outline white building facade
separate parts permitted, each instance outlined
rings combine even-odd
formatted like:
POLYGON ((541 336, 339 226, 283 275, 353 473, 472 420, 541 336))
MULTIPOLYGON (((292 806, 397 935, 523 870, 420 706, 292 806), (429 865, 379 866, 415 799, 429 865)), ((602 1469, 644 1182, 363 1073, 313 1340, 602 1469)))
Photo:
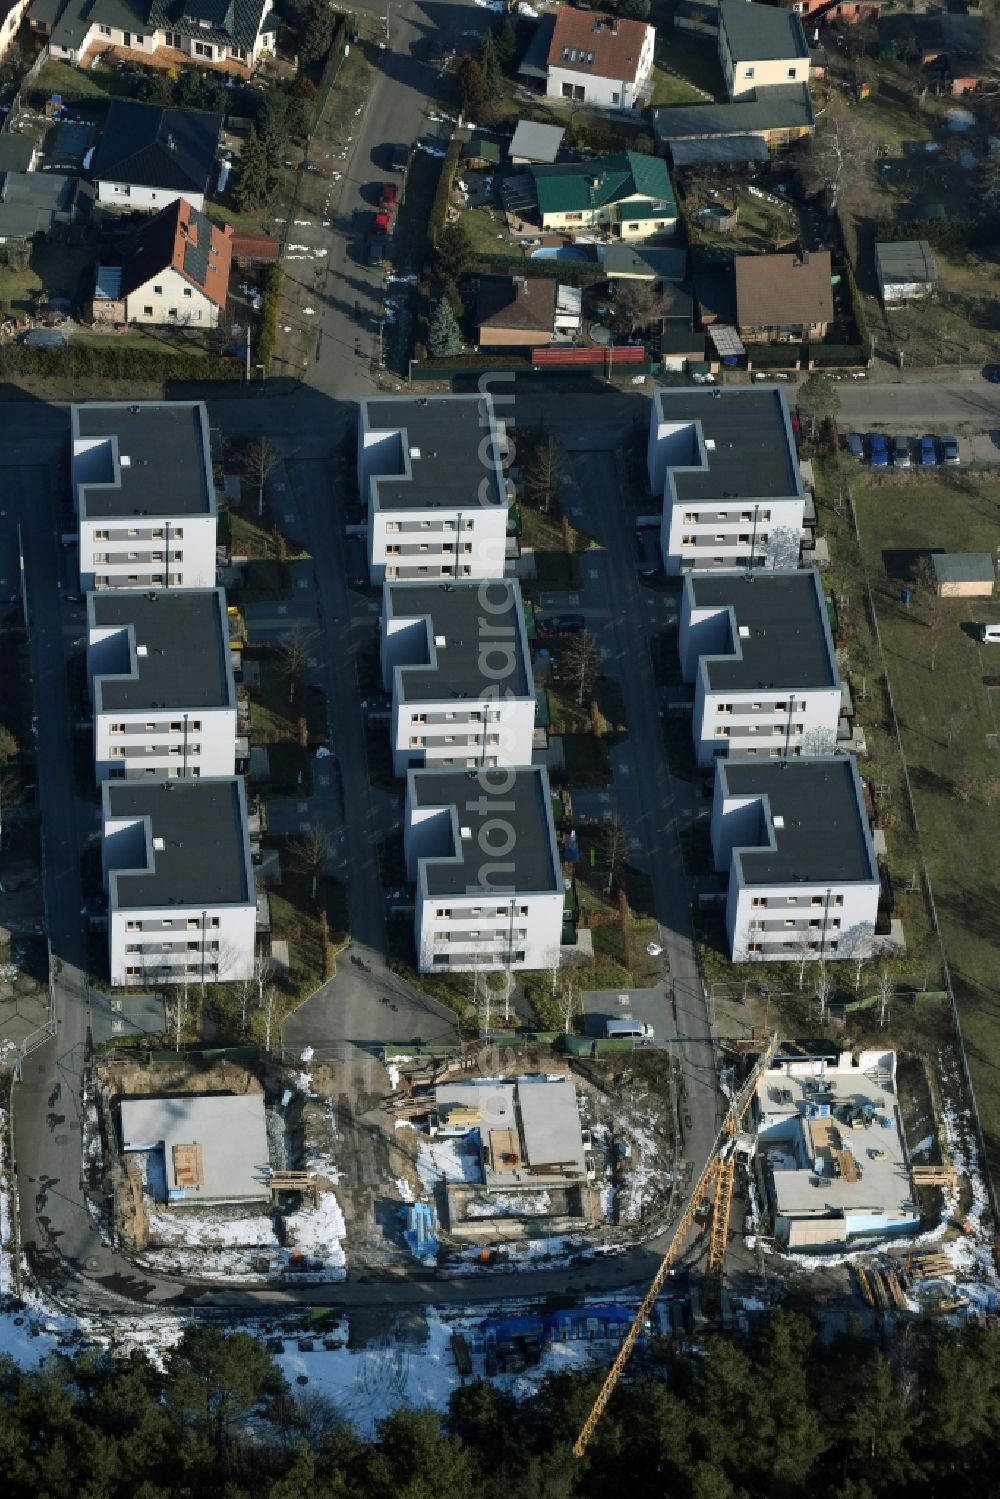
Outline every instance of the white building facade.
POLYGON ((830 755, 836 747, 843 692, 819 574, 815 568, 795 571, 687 573, 683 589, 678 640, 682 677, 695 687, 691 732, 699 765, 708 767, 720 756, 782 758, 801 755, 830 755))
POLYGON ((94 748, 97 779, 165 779, 233 776, 238 715, 223 589, 188 591, 90 593, 87 598, 87 667, 94 712, 94 748))
POLYGON ((84 591, 110 589, 214 588, 216 580, 217 499, 214 485, 207 414, 204 403, 105 403, 71 407, 72 443, 71 474, 78 516, 80 584, 84 591))
POLYGON ((408 775, 404 823, 404 843, 408 878, 416 883, 415 934, 420 972, 483 972, 550 967, 559 960, 564 902, 564 883, 557 853, 547 771, 536 767, 475 773, 411 770, 408 775))
POLYGON ((551 98, 587 104, 593 107, 620 110, 631 109, 642 103, 642 90, 653 69, 656 32, 655 26, 637 20, 604 13, 561 8, 557 13, 547 60, 546 95, 551 98))
POLYGON ((102 866, 107 891, 110 981, 114 987, 234 981, 249 976, 253 969, 256 935, 256 898, 247 825, 247 807, 242 777, 211 780, 182 780, 157 783, 108 781, 103 786, 102 866))
POLYGON ((720 761, 717 769, 711 823, 712 847, 716 870, 729 875, 726 924, 732 962, 864 959, 872 955, 878 908, 880 879, 856 764, 850 755, 773 761, 745 760, 720 761))
POLYGON ((805 496, 785 394, 781 387, 755 386, 726 388, 673 388, 657 390, 652 401, 647 463, 651 492, 663 496, 660 536, 661 557, 668 576, 691 570, 747 568, 794 568, 799 564, 805 496))
POLYGON ((491 395, 372 398, 359 403, 358 488, 366 508, 369 571, 372 582, 441 579, 457 581, 503 576, 507 547, 508 494, 502 463, 507 450, 506 434, 495 413, 491 395))
POLYGON ((384 688, 392 695, 391 733, 395 774, 402 777, 411 765, 470 768, 527 765, 531 762, 535 715, 535 696, 520 587, 516 580, 492 579, 476 583, 384 584, 381 629, 381 656, 384 688))

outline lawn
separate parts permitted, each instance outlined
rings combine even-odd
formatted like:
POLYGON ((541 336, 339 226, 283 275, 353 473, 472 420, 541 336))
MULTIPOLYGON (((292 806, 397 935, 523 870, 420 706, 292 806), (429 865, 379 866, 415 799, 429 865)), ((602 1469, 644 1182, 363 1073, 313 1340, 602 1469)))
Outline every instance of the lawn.
POLYGON ((709 102, 702 90, 691 83, 656 64, 653 71, 653 88, 650 102, 652 106, 664 106, 683 105, 709 102))
POLYGON ((45 62, 35 81, 33 91, 46 95, 59 94, 64 101, 92 98, 104 99, 116 93, 127 93, 127 88, 117 86, 116 70, 98 65, 84 70, 66 63, 51 59, 45 62))
POLYGON ((899 588, 929 547, 954 551, 994 550, 1000 522, 1000 483, 945 475, 885 486, 858 479, 853 487, 864 553, 875 596, 886 661, 919 817, 922 850, 932 882, 992 1168, 1000 1168, 1000 1096, 995 1061, 1000 1052, 1000 982, 995 954, 1000 937, 1000 861, 997 857, 996 810, 986 804, 1000 773, 1000 752, 988 746, 988 737, 1000 731, 998 693, 983 683, 1000 665, 972 638, 971 621, 998 618, 997 604, 985 599, 939 600, 920 587, 909 609, 901 601, 899 588))
MULTIPOLYGON (((296 682, 291 698, 289 677, 282 672, 280 654, 276 651, 262 651, 254 655, 260 670, 260 683, 250 687, 252 736, 256 742, 269 745, 285 742, 297 742, 299 717, 305 718, 310 743, 327 740, 327 726, 324 694, 317 688, 296 682)), ((245 658, 251 659, 249 650, 245 658)))
MULTIPOLYGON (((706 103, 710 100, 725 102, 727 98, 725 83, 718 57, 717 45, 713 39, 696 37, 667 27, 660 27, 657 51, 659 62, 667 64, 680 78, 691 85, 694 98, 706 103)), ((691 103, 692 93, 684 97, 669 99, 654 98, 654 103, 691 103)))
MULTIPOLYGON (((263 515, 259 518, 256 513, 256 497, 253 486, 244 482, 243 489, 244 507, 240 510, 230 509, 228 513, 228 524, 231 548, 234 556, 261 559, 274 557, 276 548, 275 523, 266 502, 263 515)), ((300 543, 280 532, 284 550, 283 561, 295 561, 307 558, 309 554, 300 543)))
POLYGON ((37 244, 32 247, 27 268, 22 271, 0 267, 0 280, 4 305, 16 312, 29 310, 35 299, 65 298, 76 304, 91 290, 89 276, 95 258, 93 249, 86 246, 75 247, 37 244))

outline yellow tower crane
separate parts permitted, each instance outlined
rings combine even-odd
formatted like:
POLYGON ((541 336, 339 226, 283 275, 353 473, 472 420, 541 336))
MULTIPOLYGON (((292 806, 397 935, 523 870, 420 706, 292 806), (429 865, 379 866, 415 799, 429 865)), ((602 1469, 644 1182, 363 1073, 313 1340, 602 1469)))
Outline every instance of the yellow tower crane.
POLYGON ((709 1238, 706 1286, 712 1290, 720 1285, 724 1266, 740 1129, 752 1101, 759 1079, 770 1065, 778 1046, 777 1033, 771 1036, 739 1092, 731 1097, 724 1121, 659 1267, 639 1307, 573 1447, 574 1457, 581 1458, 623 1373, 661 1290, 681 1250, 701 1204, 711 1196, 713 1203, 709 1238))

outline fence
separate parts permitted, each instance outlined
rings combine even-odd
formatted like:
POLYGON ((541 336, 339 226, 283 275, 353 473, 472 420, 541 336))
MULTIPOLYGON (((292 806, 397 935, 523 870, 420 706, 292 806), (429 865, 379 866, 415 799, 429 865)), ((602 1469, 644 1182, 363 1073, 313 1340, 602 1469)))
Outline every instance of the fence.
POLYGON ((847 486, 848 511, 858 547, 868 611, 879 654, 893 734, 898 748, 905 792, 913 827, 921 844, 921 863, 927 901, 933 928, 938 941, 947 996, 957 1041, 962 1079, 968 1095, 983 1171, 995 1225, 999 1221, 998 1202, 973 1083, 952 980, 929 872, 923 862, 921 829, 895 707, 868 569, 865 561, 859 523, 851 489, 847 486))
POLYGON ((617 364, 648 366, 647 354, 642 345, 609 345, 583 348, 573 347, 543 347, 532 350, 532 363, 533 367, 564 368, 595 368, 606 367, 609 375, 617 364))

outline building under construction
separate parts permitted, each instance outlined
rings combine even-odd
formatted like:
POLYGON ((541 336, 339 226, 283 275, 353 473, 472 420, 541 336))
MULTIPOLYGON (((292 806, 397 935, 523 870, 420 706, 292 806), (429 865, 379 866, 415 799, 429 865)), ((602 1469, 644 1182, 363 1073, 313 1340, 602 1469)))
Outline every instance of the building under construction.
POLYGON ((899 1112, 895 1052, 862 1051, 855 1062, 850 1052, 804 1050, 789 1045, 781 1048, 757 1084, 758 1150, 777 1240, 791 1250, 839 1249, 853 1241, 912 1231, 920 1223, 913 1177, 899 1112))

